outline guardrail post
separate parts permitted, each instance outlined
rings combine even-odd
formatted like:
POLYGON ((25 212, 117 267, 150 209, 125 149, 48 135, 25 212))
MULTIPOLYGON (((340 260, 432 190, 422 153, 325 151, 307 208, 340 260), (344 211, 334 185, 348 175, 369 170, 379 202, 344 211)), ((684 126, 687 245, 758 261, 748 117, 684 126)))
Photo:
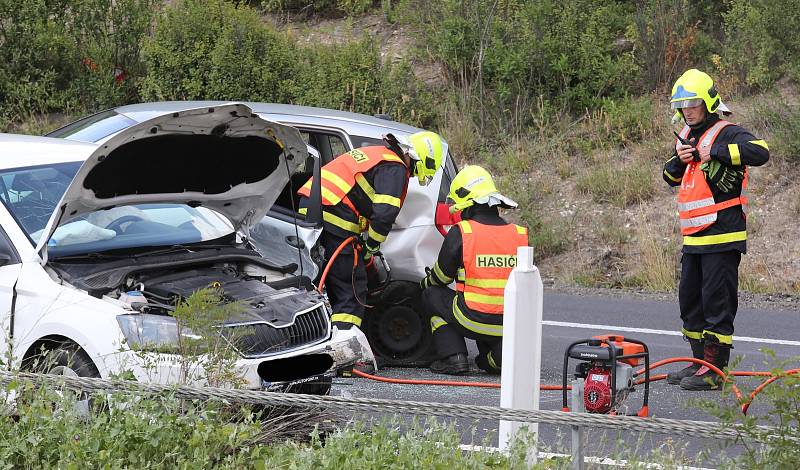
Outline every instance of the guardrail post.
MULTIPOLYGON (((533 247, 519 247, 517 254, 517 263, 508 280, 504 295, 504 317, 501 382, 501 407, 524 410, 539 410, 543 297, 543 286, 539 270, 533 263, 533 247)), ((523 425, 518 422, 501 420, 499 427, 499 448, 506 450, 523 425)), ((534 423, 528 429, 534 434, 532 446, 528 453, 527 460, 531 464, 536 462, 537 455, 538 423, 534 423)))
MULTIPOLYGON (((573 470, 584 470, 584 457, 583 426, 573 425, 571 428, 572 466, 573 470)), ((571 396, 571 412, 580 413, 585 412, 583 397, 584 391, 584 378, 577 378, 573 384, 571 396)))

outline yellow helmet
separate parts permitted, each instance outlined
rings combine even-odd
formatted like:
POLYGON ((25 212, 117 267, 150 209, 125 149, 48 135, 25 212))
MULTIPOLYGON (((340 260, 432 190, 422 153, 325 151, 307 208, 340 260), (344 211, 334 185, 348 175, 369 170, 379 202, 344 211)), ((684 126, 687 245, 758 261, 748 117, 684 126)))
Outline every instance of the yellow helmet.
POLYGON ((493 180, 488 171, 481 167, 476 165, 468 165, 456 175, 451 184, 448 197, 455 203, 450 208, 450 212, 456 212, 472 206, 476 203, 481 204, 486 204, 491 206, 498 205, 508 208, 517 208, 517 203, 499 193, 493 180))
POLYGON ((730 110, 722 102, 720 96, 715 87, 712 78, 707 74, 696 69, 689 69, 682 75, 677 80, 673 86, 670 100, 671 108, 678 110, 688 107, 693 107, 705 103, 706 108, 709 113, 716 113, 718 110, 724 114, 730 114, 730 110))
POLYGON ((413 165, 414 173, 417 177, 421 185, 428 185, 441 166, 444 154, 444 146, 441 137, 436 133, 429 131, 421 131, 408 136, 406 145, 404 149, 409 157, 416 161, 413 165))

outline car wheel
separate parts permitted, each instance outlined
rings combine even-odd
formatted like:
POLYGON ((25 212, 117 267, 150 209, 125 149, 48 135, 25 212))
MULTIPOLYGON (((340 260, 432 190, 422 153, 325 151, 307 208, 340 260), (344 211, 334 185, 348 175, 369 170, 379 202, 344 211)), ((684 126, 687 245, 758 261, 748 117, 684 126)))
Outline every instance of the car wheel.
MULTIPOLYGON (((94 363, 85 351, 74 343, 66 342, 49 346, 53 349, 44 349, 35 356, 23 361, 23 369, 36 373, 74 377, 100 378, 100 374, 94 363)), ((83 392, 77 394, 74 411, 81 416, 88 417, 92 409, 98 409, 97 405, 89 393, 83 392)))
POLYGON ((421 293, 418 284, 405 281, 395 281, 390 284, 377 299, 370 299, 374 308, 367 311, 364 330, 379 363, 386 366, 425 367, 433 360, 433 341, 428 316, 422 313, 419 301, 421 293))

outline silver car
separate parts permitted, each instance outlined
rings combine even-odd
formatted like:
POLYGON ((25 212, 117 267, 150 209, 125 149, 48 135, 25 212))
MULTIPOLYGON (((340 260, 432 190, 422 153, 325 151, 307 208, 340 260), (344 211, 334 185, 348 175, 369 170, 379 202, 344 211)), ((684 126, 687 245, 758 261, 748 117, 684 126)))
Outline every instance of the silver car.
MULTIPOLYGON (((391 269, 391 281, 383 288, 372 292, 367 302, 375 307, 368 311, 363 328, 379 361, 387 365, 423 365, 431 360, 431 335, 426 315, 420 311, 418 282, 425 276, 425 267, 433 264, 449 227, 454 221, 450 215, 445 200, 451 182, 457 171, 452 157, 448 152, 441 169, 429 186, 420 186, 415 178, 411 180, 404 205, 382 250, 391 269)), ((298 129, 306 143, 318 151, 319 160, 311 158, 299 167, 265 218, 251 229, 252 240, 262 251, 268 251, 271 259, 279 258, 288 263, 295 262, 312 280, 317 276, 323 257, 318 241, 321 231, 321 223, 309 221, 297 212, 298 198, 295 191, 314 174, 314 169, 343 153, 357 147, 381 144, 381 135, 390 132, 400 136, 406 136, 421 130, 386 118, 320 108, 280 104, 258 103, 244 103, 262 118, 290 125, 298 129)), ((128 127, 155 117, 191 108, 220 106, 225 102, 211 101, 175 101, 135 104, 104 111, 77 121, 53 132, 49 136, 96 143, 101 143, 128 127)))

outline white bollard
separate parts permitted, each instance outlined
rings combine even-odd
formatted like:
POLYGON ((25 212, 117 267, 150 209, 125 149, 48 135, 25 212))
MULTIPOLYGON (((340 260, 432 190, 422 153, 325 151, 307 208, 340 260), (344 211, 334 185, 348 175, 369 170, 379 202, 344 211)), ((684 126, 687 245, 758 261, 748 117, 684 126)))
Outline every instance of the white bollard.
MULTIPOLYGON (((533 247, 519 247, 517 254, 517 263, 508 280, 504 295, 504 316, 501 383, 501 407, 505 408, 527 410, 539 410, 543 299, 543 286, 539 270, 533 263, 533 247)), ((518 422, 501 420, 499 428, 499 448, 506 451, 523 424, 518 422)), ((528 463, 535 463, 537 455, 536 439, 528 455, 528 463)), ((531 424, 528 429, 534 433, 538 433, 538 424, 531 424)))

